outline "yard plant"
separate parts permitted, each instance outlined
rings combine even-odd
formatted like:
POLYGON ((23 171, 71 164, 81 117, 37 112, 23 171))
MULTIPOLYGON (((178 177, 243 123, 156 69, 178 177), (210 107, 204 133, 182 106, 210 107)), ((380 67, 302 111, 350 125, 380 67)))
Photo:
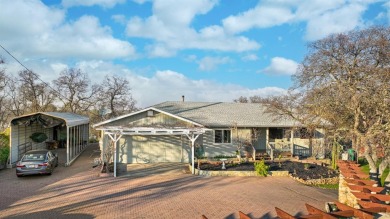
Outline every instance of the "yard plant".
POLYGON ((255 162, 254 165, 255 171, 256 171, 258 175, 263 176, 265 176, 265 178, 268 174, 269 166, 265 164, 264 160, 260 160, 262 161, 255 162))

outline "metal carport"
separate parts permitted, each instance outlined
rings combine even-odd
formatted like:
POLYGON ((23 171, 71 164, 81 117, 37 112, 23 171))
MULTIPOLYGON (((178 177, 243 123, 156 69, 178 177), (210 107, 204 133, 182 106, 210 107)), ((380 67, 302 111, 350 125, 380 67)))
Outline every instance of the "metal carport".
POLYGON ((29 150, 46 148, 46 142, 50 141, 54 141, 58 142, 60 146, 66 147, 66 166, 70 165, 80 154, 84 150, 88 143, 89 135, 89 118, 78 114, 65 112, 38 112, 13 118, 10 123, 10 160, 9 162, 10 166, 14 165, 21 157, 25 152, 29 150), (33 141, 30 136, 35 133, 44 133, 47 137, 46 141, 38 143, 33 141))

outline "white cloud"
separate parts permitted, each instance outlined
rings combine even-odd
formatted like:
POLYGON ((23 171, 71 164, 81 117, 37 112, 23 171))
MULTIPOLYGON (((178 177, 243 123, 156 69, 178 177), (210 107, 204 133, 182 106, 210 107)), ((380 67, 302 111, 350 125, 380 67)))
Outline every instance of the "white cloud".
POLYGON ((271 59, 271 63, 269 66, 262 70, 260 71, 268 74, 283 75, 291 75, 295 74, 298 67, 298 63, 292 60, 283 58, 284 57, 275 57, 271 59))
POLYGON ((207 56, 199 60, 199 70, 204 71, 211 71, 216 69, 218 65, 225 64, 231 61, 229 57, 209 57, 207 56))
POLYGON ((62 0, 62 5, 66 8, 77 6, 92 6, 96 5, 100 6, 104 8, 111 8, 118 4, 121 4, 127 1, 125 0, 62 0))
POLYGON ((142 4, 148 1, 152 1, 150 0, 133 0, 133 2, 140 4, 142 4))
POLYGON ((267 96, 287 93, 286 90, 278 87, 269 87, 254 89, 250 89, 234 84, 223 84, 205 80, 192 80, 180 73, 168 70, 164 71, 157 71, 154 76, 149 78, 128 74, 127 77, 131 84, 134 97, 138 102, 140 107, 145 107, 165 101, 180 101, 182 95, 184 95, 187 101, 204 101, 208 102, 217 101, 231 102, 241 96, 255 96, 253 95, 267 96), (157 93, 160 95, 155 95, 157 93))
POLYGON ((120 24, 125 25, 126 23, 126 17, 124 15, 120 14, 114 14, 116 15, 112 15, 111 18, 116 22, 120 24))
POLYGON ((129 82, 133 96, 137 101, 138 107, 145 107, 165 101, 180 101, 182 95, 185 95, 187 101, 220 101, 231 102, 241 96, 255 96, 253 95, 267 96, 287 93, 285 89, 276 87, 267 87, 254 89, 250 89, 236 84, 227 84, 206 80, 192 80, 181 73, 169 70, 159 70, 149 77, 142 76, 131 70, 123 66, 103 61, 95 60, 93 61, 85 61, 77 63, 75 67, 79 68, 83 71, 88 73, 91 80, 95 83, 100 83, 104 76, 116 74, 126 78, 129 82))
POLYGON ((307 29, 306 38, 309 40, 315 40, 320 39, 331 34, 349 31, 353 29, 358 26, 362 25, 361 21, 361 17, 362 13, 366 10, 365 6, 358 4, 351 4, 333 11, 322 14, 309 20, 307 24, 307 29))
POLYGON ((228 32, 233 33, 238 33, 243 32, 255 27, 258 28, 265 28, 274 26, 279 25, 285 23, 289 21, 294 17, 290 9, 286 7, 282 7, 266 6, 258 5, 258 6, 236 16, 230 16, 222 21, 224 27, 228 32))
POLYGON ((215 25, 202 28, 198 31, 191 27, 191 23, 196 15, 204 14, 210 11, 217 3, 217 1, 211 0, 176 1, 176 0, 157 0, 153 2, 153 15, 145 19, 138 17, 132 17, 128 22, 126 30, 127 35, 131 37, 141 37, 155 40, 154 44, 146 46, 150 56, 160 56, 165 57, 175 55, 177 50, 188 49, 199 49, 242 52, 242 51, 255 50, 261 48, 258 43, 242 36, 235 36, 227 34, 223 28, 215 25), (172 4, 175 4, 175 13, 172 13, 172 4))
POLYGON ((383 5, 386 9, 387 7, 387 13, 388 23, 390 23, 390 2, 388 2, 383 5))
POLYGON ((22 1, 7 1, 7 3, 1 3, 2 7, 2 13, 0 13, 0 27, 2 30, 0 34, 4 46, 18 57, 33 58, 45 58, 49 57, 53 59, 60 58, 74 58, 99 59, 124 58, 130 58, 135 56, 135 49, 129 42, 117 39, 112 36, 111 29, 107 26, 102 26, 97 18, 92 16, 83 16, 78 19, 71 22, 65 22, 65 11, 49 7, 36 0, 26 0, 22 1))
MULTIPOLYGON (((45 65, 40 64, 38 60, 27 63, 34 72, 38 73, 44 81, 49 82, 59 77, 60 72, 66 67, 71 67, 78 68, 87 73, 92 83, 101 83, 105 75, 118 75, 126 78, 129 82, 133 96, 137 102, 137 107, 147 107, 165 101, 180 101, 182 95, 185 95, 187 101, 220 101, 231 102, 241 96, 251 96, 258 95, 263 97, 272 95, 285 94, 287 90, 277 87, 267 87, 254 89, 250 89, 241 85, 220 83, 214 81, 204 80, 192 80, 181 73, 169 70, 156 70, 153 75, 149 77, 143 76, 124 66, 105 61, 100 60, 80 61, 71 66, 60 61, 54 61, 45 65)), ((6 63, 5 69, 9 73, 16 72, 22 69, 18 63, 10 61, 6 63)))
POLYGON ((223 20, 223 28, 226 32, 236 34, 250 30, 254 28, 268 28, 284 24, 301 23, 307 23, 306 34, 305 38, 309 40, 316 40, 325 37, 330 34, 348 31, 353 29, 362 25, 362 17, 369 4, 376 2, 372 0, 362 1, 355 1, 335 0, 331 1, 315 0, 310 1, 300 0, 280 0, 276 1, 272 0, 259 1, 259 4, 253 8, 235 15, 231 15, 223 20))
POLYGON ((256 61, 260 58, 255 54, 248 54, 244 56, 243 55, 242 60, 247 61, 256 61))

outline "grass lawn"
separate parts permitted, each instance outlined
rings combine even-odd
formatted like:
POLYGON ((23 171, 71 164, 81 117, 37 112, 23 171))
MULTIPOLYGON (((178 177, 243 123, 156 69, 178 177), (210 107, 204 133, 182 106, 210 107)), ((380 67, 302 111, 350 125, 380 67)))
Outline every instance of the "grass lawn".
MULTIPOLYGON (((368 162, 365 160, 360 160, 359 158, 359 164, 361 164, 361 167, 362 171, 368 174, 369 174, 370 169, 369 166, 368 162)), ((380 180, 381 184, 382 187, 384 184, 384 182, 390 171, 389 168, 386 168, 383 173, 380 180)))

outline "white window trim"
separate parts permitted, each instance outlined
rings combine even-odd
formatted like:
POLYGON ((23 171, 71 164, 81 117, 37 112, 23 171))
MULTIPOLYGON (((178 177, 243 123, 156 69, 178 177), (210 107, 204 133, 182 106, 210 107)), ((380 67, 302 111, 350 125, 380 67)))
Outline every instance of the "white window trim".
POLYGON ((213 129, 213 143, 218 144, 232 144, 232 130, 230 129, 225 129, 221 128, 223 129, 213 129), (218 131, 216 130, 221 131, 222 131, 222 140, 224 136, 223 135, 223 131, 227 130, 230 131, 230 142, 227 143, 223 142, 215 142, 215 131, 218 131))

